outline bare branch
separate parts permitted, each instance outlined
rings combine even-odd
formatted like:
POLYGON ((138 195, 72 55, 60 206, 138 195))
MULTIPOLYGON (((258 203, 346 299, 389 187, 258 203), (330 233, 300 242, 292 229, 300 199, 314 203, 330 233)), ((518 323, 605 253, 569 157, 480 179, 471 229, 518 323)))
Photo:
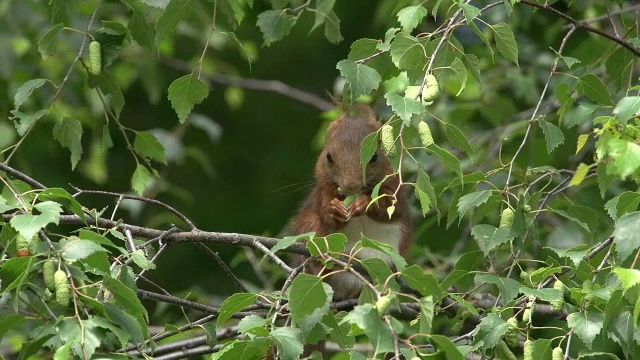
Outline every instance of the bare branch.
MULTIPOLYGON (((227 76, 227 75, 202 72, 202 78, 212 82, 228 86, 238 87, 253 90, 263 91, 276 93, 297 101, 304 104, 311 106, 321 111, 327 111, 335 108, 334 104, 316 95, 293 87, 278 80, 267 80, 227 76)), ((161 57, 160 62, 172 68, 190 72, 191 68, 188 63, 174 59, 165 57, 161 57)))
POLYGON ((145 197, 118 193, 106 191, 88 190, 84 190, 77 187, 71 184, 68 184, 77 192, 73 196, 74 198, 81 195, 86 194, 92 194, 110 196, 118 197, 120 198, 145 202, 160 206, 166 209, 175 215, 179 218, 192 230, 197 229, 195 225, 183 214, 174 208, 167 204, 163 202, 158 200, 145 197))
POLYGON ((611 40, 626 48, 640 58, 640 49, 638 49, 626 40, 622 38, 607 33, 588 24, 587 22, 575 19, 567 14, 560 11, 545 3, 541 4, 535 2, 531 0, 521 0, 522 3, 550 12, 572 23, 574 27, 583 29, 611 40))

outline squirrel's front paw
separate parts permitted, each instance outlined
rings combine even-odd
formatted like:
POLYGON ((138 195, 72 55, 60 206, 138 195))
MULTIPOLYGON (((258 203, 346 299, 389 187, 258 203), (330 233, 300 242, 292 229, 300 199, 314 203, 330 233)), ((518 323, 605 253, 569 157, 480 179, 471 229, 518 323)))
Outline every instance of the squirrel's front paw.
POLYGON ((365 194, 361 194, 351 205, 350 208, 350 216, 353 217, 361 216, 361 215, 365 214, 367 206, 371 200, 370 196, 365 194))
POLYGON ((329 215, 335 222, 339 224, 343 224, 347 222, 351 217, 349 211, 345 207, 342 201, 334 197, 329 203, 328 208, 329 215))

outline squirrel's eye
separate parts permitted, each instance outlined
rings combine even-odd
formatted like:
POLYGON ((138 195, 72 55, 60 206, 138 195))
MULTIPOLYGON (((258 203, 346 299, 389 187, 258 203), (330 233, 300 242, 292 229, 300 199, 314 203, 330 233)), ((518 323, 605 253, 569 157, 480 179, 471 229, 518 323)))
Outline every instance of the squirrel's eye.
POLYGON ((373 153, 375 154, 371 157, 370 162, 371 163, 372 163, 376 162, 378 155, 377 153, 373 153))
POLYGON ((328 152, 326 156, 329 163, 333 163, 333 161, 332 157, 328 152))

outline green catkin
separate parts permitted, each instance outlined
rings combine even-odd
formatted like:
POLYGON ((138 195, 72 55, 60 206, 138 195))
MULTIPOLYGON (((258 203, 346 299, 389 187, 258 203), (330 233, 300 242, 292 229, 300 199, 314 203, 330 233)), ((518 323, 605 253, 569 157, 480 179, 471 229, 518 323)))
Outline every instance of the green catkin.
POLYGON ((524 343, 524 354, 523 359, 526 360, 533 360, 534 346, 533 341, 529 339, 527 339, 524 343))
POLYGON ((66 273, 61 270, 57 270, 54 275, 55 293, 57 302, 63 307, 67 307, 69 304, 70 293, 69 292, 69 285, 66 273))
POLYGON ((556 311, 561 311, 564 305, 564 285, 562 281, 558 280, 554 283, 553 288, 558 290, 561 292, 561 296, 560 300, 559 300, 552 302, 553 308, 556 311))
POLYGON ((516 348, 519 346, 518 333, 518 322, 516 318, 512 317, 507 320, 509 327, 504 337, 505 341, 508 346, 512 348, 516 348))
POLYGON ((433 144, 434 144, 433 138, 431 132, 431 131, 427 123, 423 121, 420 121, 418 125, 418 133, 422 144, 425 148, 433 144))
POLYGON ((440 91, 438 82, 434 75, 430 74, 426 76, 425 87, 422 96, 422 100, 426 102, 432 101, 438 97, 440 91))
POLYGON ((390 156, 395 156, 396 151, 394 144, 394 140, 393 127, 388 124, 384 124, 381 129, 381 141, 384 152, 390 156))
POLYGON ((45 285, 49 290, 54 291, 55 289, 54 274, 56 270, 55 262, 52 260, 46 260, 43 265, 43 277, 45 285))
POLYGON ((497 348, 497 354, 499 359, 510 360, 517 360, 517 358, 507 345, 504 340, 500 340, 498 343, 497 348))
POLYGON ((535 302, 534 303, 535 297, 536 296, 530 296, 527 304, 523 314, 523 322, 528 323, 531 321, 531 315, 534 310, 535 302))
POLYGON ((386 296, 382 296, 377 300, 376 304, 376 308, 379 314, 381 315, 385 315, 388 311, 390 307, 391 303, 391 301, 390 297, 385 295, 386 296))
POLYGON ((557 346, 559 347, 554 348, 552 352, 552 360, 563 360, 564 356, 564 353, 561 347, 557 346))
POLYGON ((500 219, 500 223, 499 227, 501 228, 506 227, 506 228, 510 228, 513 223, 514 217, 514 212, 511 208, 507 207, 502 211, 500 219))
POLYGON ((89 72, 93 75, 100 75, 102 66, 101 59, 101 44, 97 41, 92 41, 89 45, 89 72))
POLYGON ((30 239, 28 239, 21 234, 18 234, 16 238, 16 246, 18 250, 18 256, 20 257, 25 256, 29 256, 30 255, 29 250, 29 246, 31 242, 30 239))

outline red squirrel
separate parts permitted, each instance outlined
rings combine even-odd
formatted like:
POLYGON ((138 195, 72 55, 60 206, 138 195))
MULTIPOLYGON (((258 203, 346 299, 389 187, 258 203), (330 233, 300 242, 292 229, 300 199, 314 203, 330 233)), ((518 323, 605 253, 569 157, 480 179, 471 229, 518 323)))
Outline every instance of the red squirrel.
MULTIPOLYGON (((379 148, 369 162, 366 169, 366 182, 363 175, 360 159, 361 143, 366 136, 378 130, 381 126, 368 106, 359 105, 333 122, 328 129, 325 146, 318 159, 315 168, 315 186, 303 204, 293 224, 295 235, 314 231, 317 237, 339 232, 348 236, 347 253, 362 236, 388 244, 398 249, 401 255, 405 256, 413 239, 413 232, 410 214, 404 189, 398 192, 395 210, 390 219, 386 208, 392 205, 392 197, 383 197, 366 209, 371 200, 372 188, 388 175, 393 173, 392 165, 387 155, 379 148), (345 207, 343 200, 350 194, 358 194, 356 198, 350 205, 345 207)), ((334 289, 334 301, 358 296, 363 286, 361 280, 351 273, 340 273, 328 277, 327 281, 334 289)), ((399 180, 397 175, 387 179, 379 190, 379 194, 394 194, 399 184, 399 180)), ((376 250, 367 248, 359 251, 356 256, 361 259, 373 257, 381 258, 391 265, 391 259, 385 254, 376 250)))

